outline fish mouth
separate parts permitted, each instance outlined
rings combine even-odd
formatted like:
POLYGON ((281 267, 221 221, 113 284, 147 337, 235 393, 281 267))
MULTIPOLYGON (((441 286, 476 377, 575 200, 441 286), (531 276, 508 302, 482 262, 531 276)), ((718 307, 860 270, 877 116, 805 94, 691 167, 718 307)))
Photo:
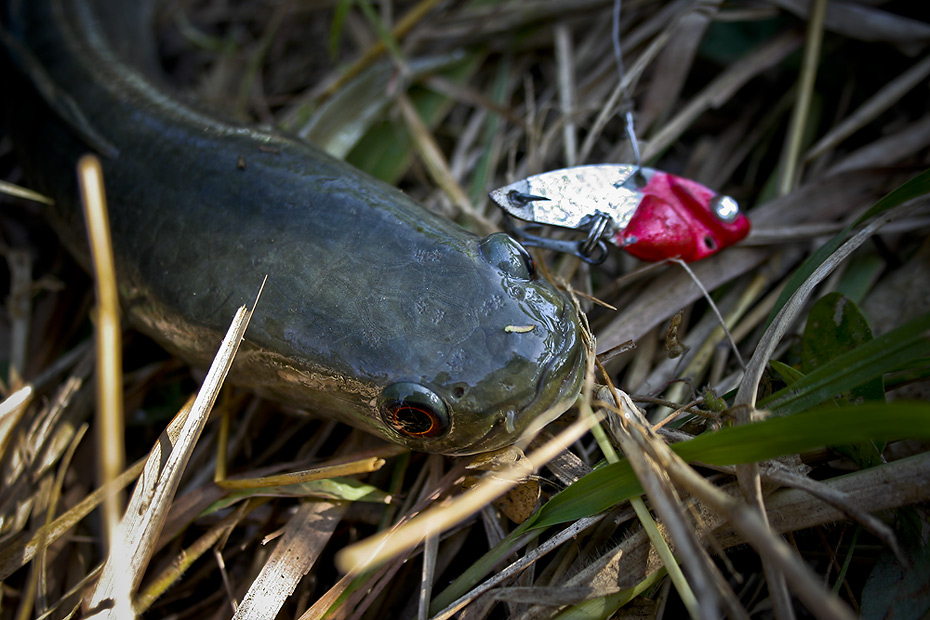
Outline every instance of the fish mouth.
POLYGON ((531 399, 522 406, 502 412, 496 422, 492 424, 485 434, 455 453, 459 455, 475 454, 494 450, 517 443, 527 442, 545 426, 568 410, 576 401, 584 379, 586 354, 581 339, 580 325, 574 314, 573 307, 567 306, 553 324, 557 324, 561 345, 545 362, 535 386, 535 392, 531 399))
POLYGON ((585 372, 585 348, 582 342, 580 325, 577 320, 573 320, 571 308, 567 306, 559 322, 564 328, 562 332, 562 348, 549 359, 537 383, 535 398, 518 414, 526 427, 520 437, 535 435, 539 430, 569 409, 575 402, 581 390, 585 372))

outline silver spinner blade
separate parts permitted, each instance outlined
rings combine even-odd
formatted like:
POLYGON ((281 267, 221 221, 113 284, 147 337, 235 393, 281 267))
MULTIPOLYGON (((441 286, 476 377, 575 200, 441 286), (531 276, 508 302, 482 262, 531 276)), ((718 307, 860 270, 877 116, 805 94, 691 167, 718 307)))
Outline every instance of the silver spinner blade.
POLYGON ((637 167, 629 164, 599 164, 573 167, 546 172, 526 178, 504 187, 492 191, 489 196, 501 207, 512 216, 530 222, 576 229, 583 228, 593 215, 601 213, 610 217, 613 230, 622 229, 626 227, 643 198, 638 188, 647 183, 653 172, 650 168, 640 168, 636 179, 629 179, 637 167))

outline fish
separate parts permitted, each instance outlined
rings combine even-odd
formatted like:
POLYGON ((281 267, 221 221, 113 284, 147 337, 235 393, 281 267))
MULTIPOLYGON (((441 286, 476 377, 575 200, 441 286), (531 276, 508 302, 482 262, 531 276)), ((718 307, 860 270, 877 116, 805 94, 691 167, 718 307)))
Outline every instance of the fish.
POLYGON ((6 3, 2 31, 5 80, 3 119, 30 187, 54 200, 47 217, 66 247, 86 266, 88 253, 75 176, 76 161, 87 152, 96 153, 102 161, 122 308, 132 325, 193 366, 208 366, 237 307, 251 303, 265 275, 267 280, 228 380, 269 399, 344 422, 417 451, 464 455, 501 448, 568 409, 578 397, 585 363, 579 316, 569 296, 538 275, 532 258, 517 241, 501 232, 478 236, 431 212, 396 189, 284 132, 227 119, 172 92, 154 66, 151 34, 135 26, 145 23, 146 4, 113 0, 32 0, 6 3))

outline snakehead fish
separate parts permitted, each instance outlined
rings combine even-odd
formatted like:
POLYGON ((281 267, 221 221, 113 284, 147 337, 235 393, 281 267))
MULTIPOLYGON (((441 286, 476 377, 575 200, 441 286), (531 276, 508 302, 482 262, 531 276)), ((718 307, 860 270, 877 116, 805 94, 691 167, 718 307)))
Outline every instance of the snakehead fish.
POLYGON ((570 406, 578 394, 584 363, 578 317, 568 297, 537 275, 531 259, 517 242, 502 233, 479 237, 426 210, 403 193, 287 134, 220 118, 173 94, 155 69, 152 37, 137 26, 146 22, 147 3, 116 0, 6 0, 3 27, 6 125, 29 184, 55 201, 48 217, 70 251, 87 264, 87 250, 75 178, 75 163, 82 154, 93 151, 102 158, 122 302, 132 324, 190 363, 208 365, 237 307, 251 303, 264 276, 269 276, 229 379, 265 397, 340 420, 416 450, 467 455, 508 445, 533 422, 556 416, 570 406))

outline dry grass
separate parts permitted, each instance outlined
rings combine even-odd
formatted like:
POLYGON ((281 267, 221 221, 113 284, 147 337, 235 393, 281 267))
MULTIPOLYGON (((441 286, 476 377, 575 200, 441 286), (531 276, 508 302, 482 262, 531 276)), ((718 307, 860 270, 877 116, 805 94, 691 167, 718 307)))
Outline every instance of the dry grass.
MULTIPOLYGON (((3 195, 1 243, 9 270, 0 342, 4 373, 0 411, 0 561, 2 618, 65 617, 97 588, 112 587, 150 617, 244 617, 402 618, 611 617, 615 610, 641 616, 789 617, 793 605, 825 618, 882 612, 883 596, 930 607, 896 563, 924 562, 930 463, 925 443, 882 439, 930 439, 926 404, 894 408, 872 402, 817 417, 797 412, 843 392, 866 402, 884 391, 926 401, 930 266, 926 201, 905 199, 844 245, 792 284, 800 262, 887 193, 928 167, 930 124, 927 83, 929 30, 910 3, 831 3, 822 19, 806 19, 806 2, 729 3, 625 1, 622 31, 627 79, 647 164, 692 178, 736 197, 753 219, 754 235, 744 244, 690 267, 713 295, 740 353, 738 357, 691 276, 677 263, 643 266, 617 250, 597 269, 560 256, 537 256, 551 276, 577 290, 597 343, 604 365, 590 370, 591 382, 619 386, 647 411, 648 424, 625 394, 591 384, 557 445, 540 441, 465 492, 466 460, 403 453, 343 427, 283 411, 229 387, 216 403, 216 421, 190 418, 186 405, 203 379, 132 331, 123 334, 125 430, 98 437, 102 423, 94 416, 93 287, 52 241, 33 202, 3 195), (798 404, 776 391, 800 373, 815 376, 804 327, 815 300, 839 290, 867 314, 881 345, 853 360, 870 376, 829 393, 845 375, 833 370, 821 399, 798 404), (214 472, 248 479, 319 466, 350 468, 337 479, 276 479, 254 492, 214 483, 214 472), (129 468, 102 488, 96 460, 103 445, 125 446, 129 468), (118 502, 144 469, 122 529, 106 530, 100 508, 107 496, 118 502), (500 510, 541 490, 541 510, 518 528, 500 510), (709 432, 766 418, 759 403, 787 416, 714 436, 709 432), (534 470, 539 478, 517 496, 491 501, 534 470), (775 321, 767 323, 785 288, 798 291, 775 321), (383 538, 407 543, 374 560, 383 538), (865 584, 870 573, 891 582, 881 591, 865 584), (891 330, 912 319, 918 320, 907 338, 891 330), (603 458, 612 464, 578 483, 603 458), (369 538, 405 522, 394 536, 369 538)), ((520 177, 573 163, 627 160, 618 77, 611 49, 610 2, 422 3, 350 8, 333 38, 334 2, 186 1, 168 2, 159 25, 164 58, 174 81, 227 113, 286 126, 400 187, 479 234, 501 223, 485 192, 520 177)), ((0 143, 0 173, 16 184, 18 170, 5 140, 0 143)))

